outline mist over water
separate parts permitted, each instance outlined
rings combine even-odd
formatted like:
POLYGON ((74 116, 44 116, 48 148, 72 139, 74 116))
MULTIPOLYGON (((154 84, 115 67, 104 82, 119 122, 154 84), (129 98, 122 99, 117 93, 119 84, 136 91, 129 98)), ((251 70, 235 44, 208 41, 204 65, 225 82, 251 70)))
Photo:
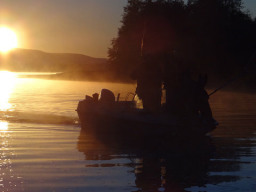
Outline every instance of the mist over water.
POLYGON ((91 95, 96 92, 100 93, 102 88, 108 88, 112 90, 116 93, 121 93, 121 99, 124 99, 129 91, 135 92, 135 85, 126 85, 125 89, 123 84, 107 83, 102 83, 78 81, 50 80, 45 79, 23 78, 16 78, 9 85, 8 93, 4 102, 8 104, 7 109, 0 110, 0 119, 6 119, 10 121, 15 121, 41 123, 66 123, 70 124, 73 121, 77 121, 76 106, 77 108, 78 101, 84 99, 86 94, 91 95))
POLYGON ((81 129, 76 112, 77 103, 85 97, 106 88, 113 90, 115 94, 121 93, 121 99, 125 99, 127 92, 135 92, 135 85, 129 84, 104 83, 76 81, 66 81, 26 78, 19 78, 9 84, 8 98, 0 97, 0 101, 7 103, 6 108, 0 110, 0 191, 117 191, 190 191, 194 192, 201 191, 223 191, 227 192, 240 191, 252 191, 256 190, 255 180, 256 160, 255 154, 256 96, 252 94, 220 91, 209 97, 214 116, 220 124, 210 137, 206 137, 199 140, 188 140, 172 141, 165 145, 146 142, 143 137, 139 143, 123 141, 114 141, 101 136, 87 133, 81 129))

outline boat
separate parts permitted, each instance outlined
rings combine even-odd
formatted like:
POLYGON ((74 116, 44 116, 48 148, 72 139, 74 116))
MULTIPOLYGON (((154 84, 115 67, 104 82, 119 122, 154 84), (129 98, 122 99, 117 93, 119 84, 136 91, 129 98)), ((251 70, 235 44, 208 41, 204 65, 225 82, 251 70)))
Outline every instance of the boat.
POLYGON ((207 120, 202 118, 198 115, 197 117, 191 118, 178 117, 164 112, 151 113, 136 107, 136 103, 134 100, 130 101, 119 101, 120 94, 115 98, 114 94, 110 90, 104 89, 101 92, 101 96, 99 99, 99 94, 95 93, 92 97, 87 95, 84 100, 79 101, 77 108, 77 112, 80 120, 82 129, 100 134, 115 135, 122 135, 126 136, 131 135, 134 137, 149 136, 156 136, 165 137, 181 135, 195 136, 199 136, 205 135, 214 130, 219 123, 214 119, 207 120))

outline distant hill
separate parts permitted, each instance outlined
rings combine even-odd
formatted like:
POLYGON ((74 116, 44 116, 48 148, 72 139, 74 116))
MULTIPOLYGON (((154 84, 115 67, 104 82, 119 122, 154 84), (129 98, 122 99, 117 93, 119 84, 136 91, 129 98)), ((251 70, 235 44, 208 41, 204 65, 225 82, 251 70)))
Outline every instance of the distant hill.
POLYGON ((108 66, 107 59, 103 58, 95 58, 88 56, 80 54, 66 53, 49 53, 37 50, 21 49, 15 49, 4 55, 0 55, 0 70, 7 70, 15 72, 63 72, 62 76, 65 78, 80 79, 88 79, 92 78, 96 80, 98 75, 102 77, 103 74, 106 74, 106 71, 108 71, 108 66))

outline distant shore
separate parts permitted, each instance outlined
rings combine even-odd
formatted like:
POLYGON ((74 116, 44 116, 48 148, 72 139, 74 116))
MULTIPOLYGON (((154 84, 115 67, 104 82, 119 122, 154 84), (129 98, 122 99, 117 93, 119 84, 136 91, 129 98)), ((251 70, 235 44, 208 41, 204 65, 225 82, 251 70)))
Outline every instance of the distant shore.
MULTIPOLYGON (((90 74, 73 73, 65 72, 23 72, 25 73, 19 72, 18 77, 23 78, 37 78, 41 79, 58 80, 80 81, 102 82, 122 83, 127 84, 136 84, 136 80, 126 79, 121 79, 110 77, 110 74, 106 75, 102 75, 98 73, 90 74)), ((210 79, 208 84, 206 88, 208 90, 214 90, 218 88, 223 87, 219 90, 230 91, 242 92, 251 93, 256 93, 256 86, 253 82, 249 83, 248 84, 248 79, 244 78, 240 78, 242 79, 238 79, 235 81, 231 81, 228 79, 216 80, 214 81, 210 79), (222 87, 222 86, 226 84, 226 86, 222 87)))

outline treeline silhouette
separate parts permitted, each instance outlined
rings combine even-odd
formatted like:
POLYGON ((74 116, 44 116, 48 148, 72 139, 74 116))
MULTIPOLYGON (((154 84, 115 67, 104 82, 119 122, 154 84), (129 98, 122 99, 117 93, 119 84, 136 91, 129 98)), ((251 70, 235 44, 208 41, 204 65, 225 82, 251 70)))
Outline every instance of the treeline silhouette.
MULTIPOLYGON (((137 70, 141 63, 142 58, 145 52, 158 55, 158 59, 168 62, 168 66, 163 69, 168 76, 180 70, 188 69, 196 73, 206 73, 210 76, 210 80, 216 84, 239 74, 247 68, 249 59, 256 49, 256 19, 252 17, 248 11, 244 11, 243 0, 190 0, 186 3, 182 0, 129 0, 127 5, 124 9, 121 28, 119 28, 117 37, 113 39, 108 52, 108 56, 110 63, 110 69, 114 72, 117 79, 129 80, 132 73, 137 70)), ((256 79, 253 74, 248 82, 256 82, 256 79)), ((155 62, 155 65, 162 65, 161 62, 155 62)))
MULTIPOLYGON (((14 72, 62 72, 57 75, 53 76, 39 76, 46 78, 52 78, 74 80, 82 80, 101 81, 105 81, 112 78, 108 72, 108 64, 107 59, 103 58, 96 58, 80 54, 66 53, 49 53, 37 50, 23 49, 18 48, 12 50, 6 55, 0 54, 0 70, 6 70, 14 72)), ((32 77, 31 75, 28 77, 32 77)))

